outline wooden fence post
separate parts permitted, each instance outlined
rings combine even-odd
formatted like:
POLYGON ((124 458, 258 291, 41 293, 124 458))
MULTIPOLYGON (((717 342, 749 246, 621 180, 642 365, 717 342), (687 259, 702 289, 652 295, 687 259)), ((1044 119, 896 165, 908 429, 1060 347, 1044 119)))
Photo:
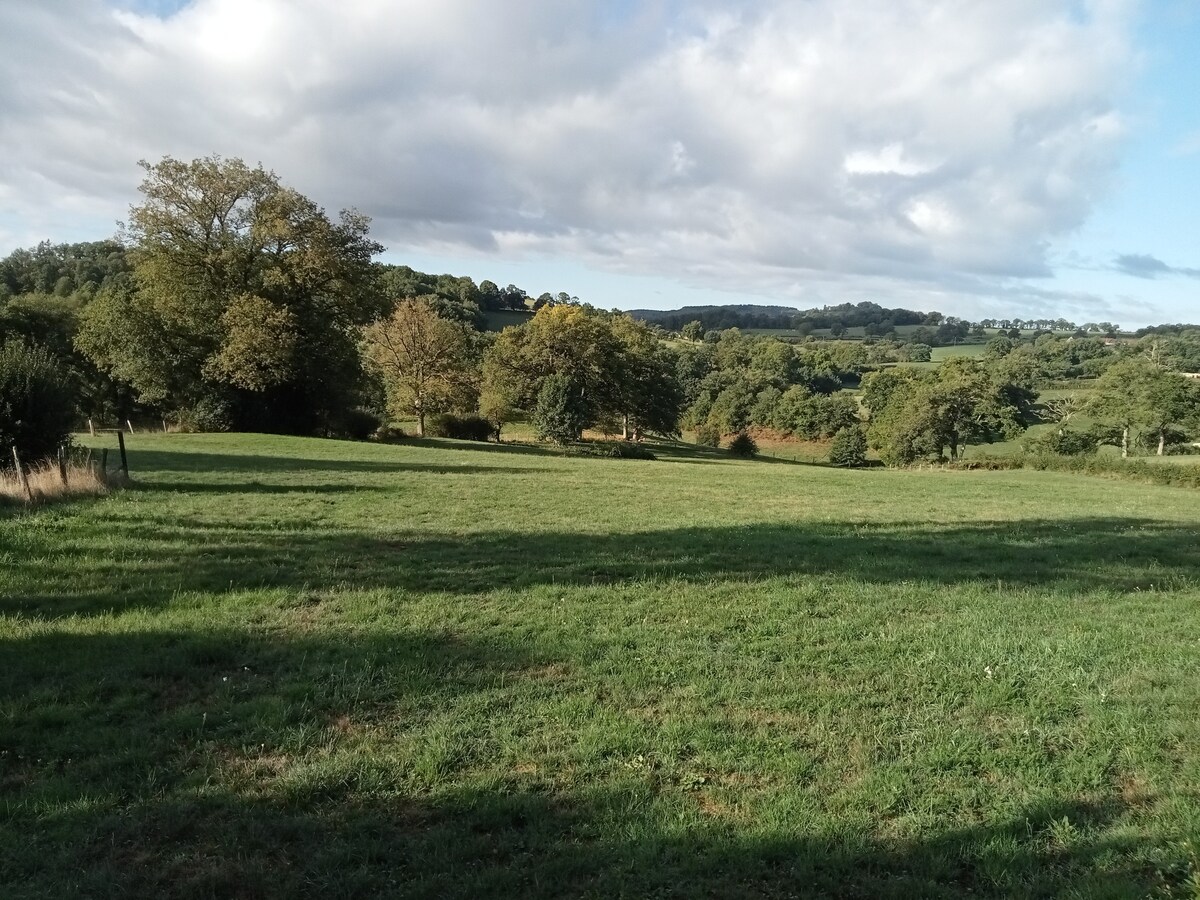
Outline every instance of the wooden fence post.
POLYGON ((134 434, 134 429, 131 420, 126 419, 126 425, 130 434, 134 434))
POLYGON ((123 434, 118 430, 117 434, 119 447, 120 459, 120 468, 125 477, 128 478, 129 474, 125 443, 123 434))
POLYGON ((17 448, 14 446, 12 449, 12 454, 17 474, 26 496, 28 502, 32 503, 34 499, 31 487, 21 462, 17 448))
POLYGON ((68 485, 68 474, 66 456, 66 450, 64 446, 59 446, 57 456, 58 466, 61 479, 64 486, 68 485))

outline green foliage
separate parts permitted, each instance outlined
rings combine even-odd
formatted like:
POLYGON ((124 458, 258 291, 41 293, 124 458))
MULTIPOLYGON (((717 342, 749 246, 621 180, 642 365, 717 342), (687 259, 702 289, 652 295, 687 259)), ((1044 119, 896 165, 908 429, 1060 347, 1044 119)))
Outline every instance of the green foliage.
POLYGON ((1163 449, 1163 455, 1172 455, 1172 450, 1177 447, 1188 446, 1193 436, 1188 431, 1168 424, 1162 431, 1142 430, 1134 438, 1134 446, 1140 450, 1157 453, 1161 441, 1163 449))
POLYGON ((701 445, 715 448, 719 447, 722 437, 722 433, 719 428, 707 422, 704 422, 696 427, 696 442, 701 445))
POLYGON ((920 343, 909 343, 901 347, 898 355, 899 361, 916 362, 929 362, 932 358, 932 349, 928 344, 920 343))
POLYGON ((752 458, 758 455, 759 451, 757 443, 752 436, 743 430, 738 432, 730 441, 727 448, 729 452, 733 455, 745 458, 752 458))
POLYGON ((352 440, 365 441, 377 433, 382 423, 380 417, 372 411, 356 407, 346 410, 338 417, 336 431, 339 436, 344 436, 352 440))
POLYGON ((584 390, 575 380, 567 376, 554 374, 544 379, 532 417, 532 423, 539 438, 565 445, 577 440, 591 418, 584 390))
POLYGON ((127 237, 135 249, 131 256, 137 288, 116 282, 85 311, 78 344, 99 367, 131 385, 144 401, 180 411, 211 395, 230 398, 237 424, 258 429, 313 430, 350 406, 361 375, 355 328, 383 310, 371 259, 382 247, 367 238, 368 219, 348 211, 335 223, 313 201, 282 185, 274 174, 242 162, 214 157, 185 162, 167 158, 156 164, 144 163, 143 201, 131 209, 127 237))
POLYGON ((1162 367, 1148 356, 1135 356, 1115 362, 1098 380, 1087 410, 1099 420, 1122 430, 1122 454, 1127 454, 1130 431, 1140 427, 1151 434, 1157 454, 1163 455, 1170 434, 1178 430, 1193 432, 1200 428, 1200 385, 1162 367))
POLYGON ((72 385, 65 373, 62 360, 45 348, 10 339, 0 347, 0 469, 12 466, 12 451, 15 446, 25 464, 30 465, 53 456, 59 447, 69 440, 76 416, 72 385))
POLYGON ((865 428, 860 424, 841 428, 835 435, 831 444, 828 458, 831 465, 850 468, 866 466, 868 445, 865 428))
POLYGON ((1096 455, 1064 456, 1057 454, 1030 454, 1016 458, 1024 468, 1042 471, 1052 471, 1111 477, 1167 486, 1200 488, 1200 466, 1189 464, 1173 465, 1144 460, 1118 459, 1096 455))
POLYGON ((1098 450, 1100 437, 1096 432, 1065 429, 1057 429, 1048 431, 1027 440, 1024 445, 1026 452, 1035 454, 1044 453, 1051 453, 1069 456, 1093 454, 1098 450))
POLYGON ((614 459, 657 460, 657 456, 648 448, 634 442, 626 441, 590 441, 570 447, 568 452, 572 455, 597 458, 614 459))
POLYGON ((889 465, 909 465, 921 459, 942 460, 947 449, 951 460, 957 459, 967 445, 1014 438, 1024 427, 1029 395, 1021 386, 1008 381, 974 360, 959 357, 948 360, 936 372, 912 376, 888 376, 871 378, 863 394, 871 409, 870 444, 880 451, 881 458, 889 465))
POLYGON ((496 436, 496 426, 488 419, 478 416, 459 416, 451 414, 440 414, 431 418, 428 433, 435 437, 485 442, 496 436))
POLYGON ((483 363, 481 408, 486 417, 502 423, 519 410, 532 412, 548 377, 570 378, 579 397, 572 403, 585 428, 601 422, 624 422, 633 433, 677 434, 681 389, 676 377, 678 363, 650 329, 624 315, 604 313, 582 305, 561 304, 544 306, 523 326, 505 329, 486 352, 483 363))
POLYGON ((178 413, 178 423, 181 430, 186 432, 215 433, 232 431, 235 425, 235 415, 233 403, 228 399, 214 394, 203 397, 178 413))
POLYGON ((84 300, 126 276, 131 269, 126 249, 118 241, 104 240, 72 244, 53 244, 47 241, 32 249, 17 249, 0 262, 0 298, 34 294, 49 295, 84 300))
POLYGON ((999 335, 988 341, 985 352, 987 356, 995 358, 1002 358, 1008 356, 1014 349, 1017 345, 1017 342, 1003 335, 999 335))
POLYGON ((426 416, 440 413, 474 411, 478 401, 476 364, 478 344, 467 327, 460 323, 440 317, 428 297, 402 300, 389 316, 370 325, 364 332, 366 353, 382 380, 386 393, 388 410, 397 420, 415 416, 418 424, 417 436, 424 436, 426 416))

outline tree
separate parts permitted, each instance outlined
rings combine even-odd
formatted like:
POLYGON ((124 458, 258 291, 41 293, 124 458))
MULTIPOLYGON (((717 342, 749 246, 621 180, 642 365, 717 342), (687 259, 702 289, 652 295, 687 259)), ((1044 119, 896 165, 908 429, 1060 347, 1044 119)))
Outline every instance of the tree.
POLYGON ((843 467, 860 467, 866 464, 866 455, 868 447, 865 429, 858 424, 841 428, 835 435, 829 451, 829 462, 833 465, 843 467))
POLYGON ((125 237, 130 245, 135 287, 115 289, 85 311, 78 344, 100 367, 132 385, 143 399, 179 411, 213 395, 228 398, 236 406, 241 424, 284 430, 309 430, 344 408, 361 375, 355 330, 384 309, 371 260, 383 248, 367 238, 368 219, 346 210, 335 224, 314 202, 281 184, 273 172, 216 156, 185 163, 168 157, 155 164, 144 163, 143 202, 132 207, 125 237))
POLYGON ((1135 356, 1114 363, 1097 381, 1088 411, 1101 420, 1121 429, 1121 457, 1128 457, 1131 429, 1139 427, 1148 430, 1155 438, 1158 455, 1164 455, 1168 434, 1175 428, 1194 428, 1200 425, 1200 388, 1181 375, 1164 370, 1146 356, 1135 356))
POLYGON ((967 358, 954 358, 943 364, 937 372, 906 378, 893 376, 877 380, 881 373, 871 379, 865 400, 871 411, 871 425, 867 438, 889 464, 909 464, 920 458, 942 459, 947 449, 951 459, 958 459, 966 445, 1013 437, 1024 428, 1022 404, 1023 390, 997 377, 975 361, 967 358))
POLYGON ((469 331, 462 324, 439 317, 428 299, 418 298, 401 301, 390 316, 370 325, 364 332, 367 354, 382 375, 391 414, 401 419, 410 415, 416 416, 418 436, 424 437, 426 418, 430 414, 473 409, 476 401, 475 359, 469 331))
POLYGON ((668 434, 676 431, 681 395, 674 359, 648 327, 623 315, 605 313, 585 306, 571 304, 542 307, 528 323, 503 330, 484 357, 482 394, 485 413, 499 422, 507 419, 515 410, 534 411, 546 379, 555 375, 569 378, 578 392, 578 405, 587 427, 601 421, 623 423, 627 437, 649 431, 668 434))
POLYGON ((547 377, 540 388, 532 419, 538 438, 565 445, 579 439, 589 419, 590 413, 581 386, 567 375, 554 374, 547 377))
POLYGON ((683 338, 693 342, 700 342, 704 336, 704 328, 702 323, 698 320, 693 320, 684 325, 681 332, 683 338))

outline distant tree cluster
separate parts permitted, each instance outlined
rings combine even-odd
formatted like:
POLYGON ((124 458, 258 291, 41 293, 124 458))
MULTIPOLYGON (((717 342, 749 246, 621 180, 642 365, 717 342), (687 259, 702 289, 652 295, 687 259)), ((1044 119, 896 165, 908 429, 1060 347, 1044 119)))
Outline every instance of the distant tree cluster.
POLYGON ((831 342, 800 346, 777 339, 744 335, 739 329, 730 329, 715 335, 713 340, 682 346, 677 355, 677 373, 683 393, 684 410, 683 427, 729 435, 754 426, 809 440, 832 436, 841 428, 859 421, 858 405, 850 394, 838 393, 844 385, 856 382, 861 372, 871 365, 871 348, 861 343, 831 342))
POLYGON ((906 368, 891 368, 868 375, 863 382, 862 401, 870 413, 869 443, 888 464, 907 465, 922 460, 959 459, 966 446, 1013 438, 1025 428, 1036 394, 1032 378, 1009 380, 1013 376, 974 360, 960 357, 951 359, 932 372, 906 368))
POLYGON ((677 332, 693 321, 698 321, 704 330, 749 329, 795 329, 806 333, 820 329, 831 329, 843 334, 847 328, 870 328, 869 335, 880 336, 889 335, 896 326, 927 325, 938 326, 944 317, 939 313, 924 313, 903 309, 888 309, 870 301, 856 304, 844 304, 802 311, 794 308, 763 306, 733 306, 687 307, 673 311, 637 310, 630 313, 636 318, 677 332))

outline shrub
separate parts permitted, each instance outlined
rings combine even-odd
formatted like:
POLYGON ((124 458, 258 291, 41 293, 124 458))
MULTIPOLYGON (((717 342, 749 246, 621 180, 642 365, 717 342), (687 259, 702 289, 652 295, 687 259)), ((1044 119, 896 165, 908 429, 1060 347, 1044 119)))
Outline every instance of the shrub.
POLYGON ((759 453, 756 441, 746 431, 739 431, 731 440, 727 448, 730 453, 736 456, 747 458, 753 458, 759 453))
POLYGON ((431 418, 427 430, 431 436, 437 437, 485 442, 492 438, 497 432, 496 426, 486 418, 475 416, 458 416, 450 414, 442 414, 431 418))
POLYGON ((707 422, 699 425, 696 430, 696 443, 700 445, 715 448, 719 447, 721 439, 721 434, 720 429, 716 426, 707 422))
POLYGON ((636 443, 625 441, 602 441, 588 443, 573 447, 569 451, 571 455, 600 458, 623 459, 656 460, 656 455, 647 448, 636 443))
POLYGON ((397 426, 384 424, 380 426, 371 436, 372 440, 385 443, 392 443, 401 441, 406 438, 406 434, 403 429, 397 426))
POLYGON ((235 419, 232 404, 220 397, 204 397, 191 407, 182 411, 180 415, 180 430, 186 432, 210 433, 232 431, 235 419))
POLYGON ((381 422, 379 416, 367 410, 359 408, 351 408, 343 413, 340 418, 338 430, 339 434, 354 440, 366 441, 380 428, 381 422))
POLYGON ((1024 447, 1027 452, 1035 454, 1044 453, 1053 453, 1066 456, 1076 456, 1095 453, 1098 448, 1098 436, 1091 432, 1064 430, 1050 431, 1024 441, 1024 447))
POLYGON ((841 428, 834 436, 829 453, 829 461, 832 465, 844 467, 861 467, 866 464, 867 440, 865 430, 860 424, 841 428))
POLYGON ((18 450, 26 464, 30 464, 52 457, 70 436, 76 417, 72 387, 65 373, 66 365, 47 348, 10 340, 0 348, 0 468, 11 467, 13 447, 18 450))

